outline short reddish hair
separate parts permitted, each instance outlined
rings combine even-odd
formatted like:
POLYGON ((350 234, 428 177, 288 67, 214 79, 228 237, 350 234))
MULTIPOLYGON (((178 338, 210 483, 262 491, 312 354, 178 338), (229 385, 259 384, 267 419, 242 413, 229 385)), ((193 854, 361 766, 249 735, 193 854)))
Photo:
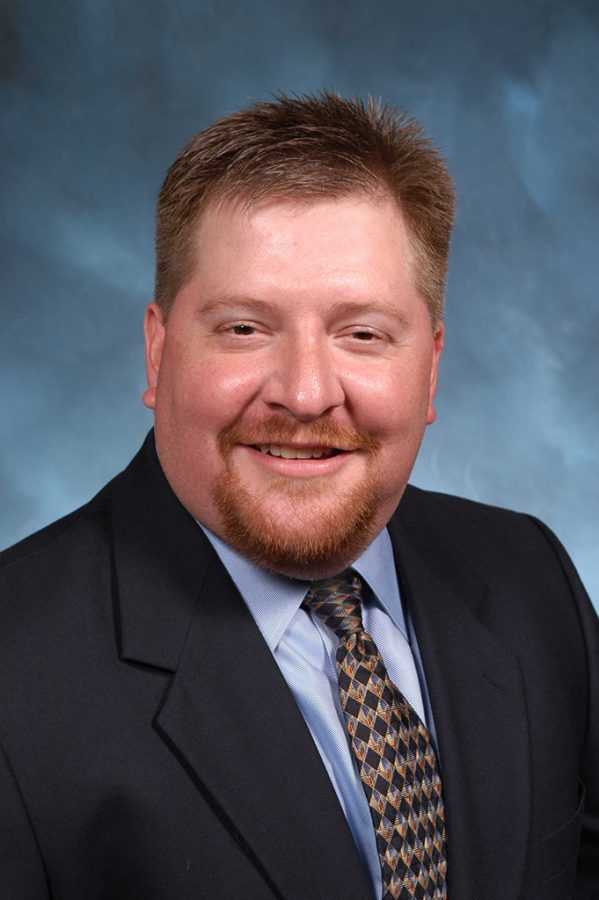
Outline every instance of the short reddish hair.
POLYGON ((453 182, 444 162, 418 122, 375 100, 345 99, 331 93, 293 97, 280 95, 270 102, 260 102, 222 118, 191 139, 172 164, 160 192, 157 209, 156 255, 156 300, 166 321, 176 295, 193 273, 192 243, 199 218, 209 202, 241 197, 250 205, 269 200, 290 200, 304 202, 362 194, 395 198, 406 225, 414 257, 414 284, 426 302, 433 327, 442 319, 449 247, 455 202, 453 182))

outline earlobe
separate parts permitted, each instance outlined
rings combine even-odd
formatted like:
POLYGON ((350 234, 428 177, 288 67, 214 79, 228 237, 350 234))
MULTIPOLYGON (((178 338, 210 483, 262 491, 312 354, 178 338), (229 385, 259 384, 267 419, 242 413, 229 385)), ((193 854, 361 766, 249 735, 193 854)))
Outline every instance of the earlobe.
POLYGON ((156 391, 164 341, 165 330, 159 309, 155 301, 147 305, 144 322, 145 355, 147 380, 148 386, 143 395, 142 400, 145 406, 150 409, 155 409, 156 403, 156 391))
POLYGON ((429 388, 429 402, 426 421, 427 426, 431 424, 436 420, 436 411, 433 404, 437 387, 439 366, 444 344, 444 326, 441 322, 435 331, 433 339, 433 348, 429 388))

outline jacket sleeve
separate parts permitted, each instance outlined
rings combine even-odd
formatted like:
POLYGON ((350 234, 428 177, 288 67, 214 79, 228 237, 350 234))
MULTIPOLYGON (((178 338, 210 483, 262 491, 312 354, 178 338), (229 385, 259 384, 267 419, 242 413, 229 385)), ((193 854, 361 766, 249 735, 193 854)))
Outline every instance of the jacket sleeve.
POLYGON ((581 841, 578 860, 574 900, 597 900, 599 896, 599 619, 571 561, 561 544, 548 528, 538 521, 534 520, 551 545, 562 567, 564 574, 570 585, 584 640, 587 661, 588 683, 588 716, 585 743, 581 760, 580 777, 586 789, 586 796, 582 824, 581 841))
POLYGON ((0 897, 4 900, 47 900, 49 893, 44 867, 35 835, 10 765, 0 744, 0 897))

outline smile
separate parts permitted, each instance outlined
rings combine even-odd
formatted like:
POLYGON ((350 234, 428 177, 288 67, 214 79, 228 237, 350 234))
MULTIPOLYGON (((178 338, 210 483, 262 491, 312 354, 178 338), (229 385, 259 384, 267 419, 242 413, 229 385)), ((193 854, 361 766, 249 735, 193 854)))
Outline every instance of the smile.
POLYGON ((262 444, 258 445, 253 445, 255 449, 265 454, 286 459, 319 459, 329 458, 343 452, 337 448, 317 446, 313 447, 294 447, 286 445, 272 444, 262 444))

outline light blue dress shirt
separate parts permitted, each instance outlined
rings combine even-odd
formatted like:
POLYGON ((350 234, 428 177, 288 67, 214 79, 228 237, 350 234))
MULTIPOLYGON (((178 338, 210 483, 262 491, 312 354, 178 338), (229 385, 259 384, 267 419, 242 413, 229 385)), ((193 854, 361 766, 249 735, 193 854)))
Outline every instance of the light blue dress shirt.
MULTIPOLYGON (((338 639, 317 617, 300 608, 311 583, 268 572, 234 551, 213 533, 200 525, 212 544, 243 598, 298 704, 339 800, 363 862, 372 882, 375 897, 380 898, 382 894, 381 872, 370 811, 349 743, 339 699, 335 662, 338 639)), ((372 636, 384 660, 391 679, 418 713, 434 736, 431 712, 421 660, 411 622, 406 623, 399 592, 391 541, 385 528, 352 566, 366 584, 363 602, 363 621, 365 630, 372 636)))

